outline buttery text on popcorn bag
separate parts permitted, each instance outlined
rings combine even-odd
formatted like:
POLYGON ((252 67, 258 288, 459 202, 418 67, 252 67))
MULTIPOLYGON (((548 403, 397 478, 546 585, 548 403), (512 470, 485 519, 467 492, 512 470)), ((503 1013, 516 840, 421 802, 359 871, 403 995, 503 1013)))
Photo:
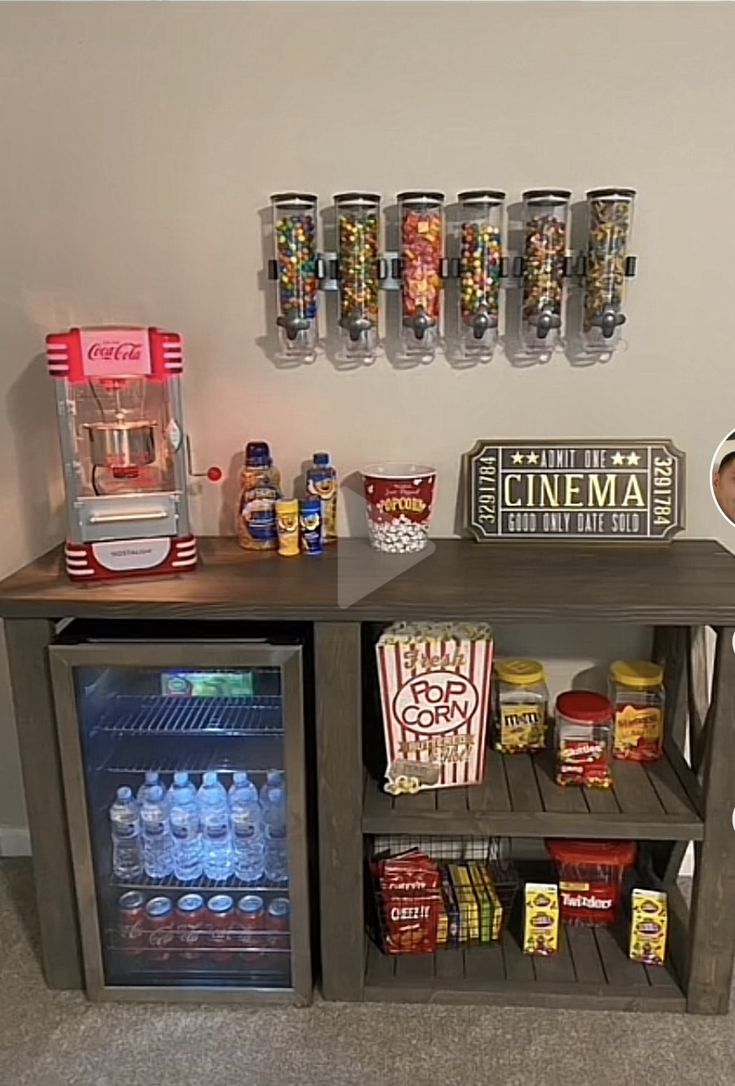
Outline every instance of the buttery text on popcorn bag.
POLYGON ((488 624, 417 623, 394 625, 384 632, 376 645, 388 765, 386 790, 392 794, 413 793, 423 790, 480 783, 484 778, 486 751, 486 732, 493 654, 492 631, 488 624))

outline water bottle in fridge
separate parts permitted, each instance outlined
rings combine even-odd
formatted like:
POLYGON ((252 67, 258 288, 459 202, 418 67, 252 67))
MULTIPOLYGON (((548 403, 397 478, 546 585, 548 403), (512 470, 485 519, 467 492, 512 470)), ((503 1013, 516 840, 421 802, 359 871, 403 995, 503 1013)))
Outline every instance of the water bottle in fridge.
POLYGON ((182 771, 175 771, 173 780, 167 794, 167 799, 170 808, 179 796, 185 793, 189 796, 196 802, 197 798, 197 791, 196 786, 190 778, 189 773, 182 771))
POLYGON ((198 800, 201 823, 204 859, 204 873, 208 878, 220 881, 228 878, 233 874, 234 862, 230 829, 230 817, 227 792, 219 781, 217 772, 210 771, 203 774, 202 784, 198 792, 198 800))
POLYGON ((230 808, 235 874, 242 881, 249 884, 257 882, 262 878, 264 871, 264 843, 261 808, 257 796, 257 792, 246 774, 234 774, 235 783, 230 791, 230 808))
POLYGON ((180 787, 174 792, 169 811, 173 858, 173 868, 176 879, 186 882, 199 878, 203 870, 203 852, 199 810, 196 793, 192 794, 186 787, 180 787))
POLYGON ((271 802, 273 792, 277 790, 285 793, 285 787, 284 774, 282 770, 268 770, 266 781, 262 787, 260 793, 260 801, 263 811, 266 811, 271 802))
POLYGON ((153 879, 162 879, 172 874, 173 866, 172 845, 169 825, 168 808, 164 791, 160 784, 152 787, 143 802, 140 813, 142 826, 144 866, 146 875, 153 879))
POLYGON ((244 771, 237 771, 233 773, 233 782, 229 790, 230 803, 236 792, 242 798, 247 798, 257 804, 259 803, 259 795, 257 787, 250 778, 248 773, 244 771))
POLYGON ((288 882, 288 857, 286 808, 284 791, 279 788, 273 788, 270 794, 270 799, 268 807, 264 813, 265 831, 265 850, 264 863, 266 880, 270 883, 277 884, 288 882))
POLYGON ((139 879, 143 873, 143 861, 140 814, 137 804, 129 787, 119 787, 109 813, 113 851, 113 872, 115 877, 121 880, 131 881, 139 879))
POLYGON ((161 781, 159 772, 155 771, 146 771, 144 781, 140 786, 137 793, 137 802, 141 808, 155 788, 160 787, 163 789, 165 795, 165 790, 161 781))

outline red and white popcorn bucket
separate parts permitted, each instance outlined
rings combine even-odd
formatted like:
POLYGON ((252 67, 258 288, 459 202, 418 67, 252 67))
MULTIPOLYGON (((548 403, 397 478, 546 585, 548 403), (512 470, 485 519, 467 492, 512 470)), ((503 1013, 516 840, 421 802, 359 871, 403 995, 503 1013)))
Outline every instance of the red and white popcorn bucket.
POLYGON ((485 773, 487 723, 494 647, 491 628, 486 624, 416 623, 394 625, 384 632, 377 644, 377 657, 388 765, 386 790, 393 795, 453 786, 463 786, 482 782, 485 773))
POLYGON ((368 531, 371 544, 377 550, 389 553, 407 553, 421 551, 427 544, 437 470, 429 466, 410 463, 386 463, 370 465, 362 471, 365 490, 368 531))

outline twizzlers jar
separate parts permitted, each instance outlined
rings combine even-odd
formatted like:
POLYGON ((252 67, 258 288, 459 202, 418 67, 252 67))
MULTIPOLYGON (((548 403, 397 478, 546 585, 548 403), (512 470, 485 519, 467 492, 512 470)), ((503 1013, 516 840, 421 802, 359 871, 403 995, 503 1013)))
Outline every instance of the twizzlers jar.
POLYGON ((486 754, 486 729, 493 655, 492 631, 488 624, 395 624, 384 632, 377 644, 378 666, 388 763, 386 791, 393 794, 479 783, 483 780, 486 754))

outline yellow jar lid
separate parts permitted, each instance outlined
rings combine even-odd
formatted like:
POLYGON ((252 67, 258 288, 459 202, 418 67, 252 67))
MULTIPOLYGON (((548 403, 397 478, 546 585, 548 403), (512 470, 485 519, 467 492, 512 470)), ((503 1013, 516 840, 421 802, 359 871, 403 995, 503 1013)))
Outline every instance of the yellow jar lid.
POLYGON ((298 499, 280 499, 276 501, 276 511, 284 514, 291 513, 298 513, 298 499))
POLYGON ((614 681, 626 686, 639 689, 660 685, 663 680, 663 669, 660 665, 647 661, 629 661, 619 660, 612 663, 610 667, 610 674, 614 681))
POLYGON ((545 678, 545 671, 543 665, 539 662, 531 659, 517 658, 511 658, 496 661, 495 668, 497 677, 501 681, 516 685, 530 685, 543 682, 545 678))

